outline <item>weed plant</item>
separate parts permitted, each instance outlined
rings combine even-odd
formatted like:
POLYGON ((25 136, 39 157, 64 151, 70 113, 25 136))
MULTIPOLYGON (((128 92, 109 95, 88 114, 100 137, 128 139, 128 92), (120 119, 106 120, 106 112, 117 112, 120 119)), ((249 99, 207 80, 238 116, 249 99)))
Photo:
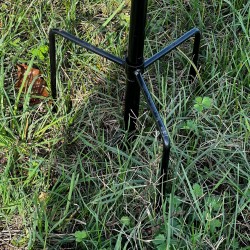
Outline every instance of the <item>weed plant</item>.
POLYGON ((123 103, 125 88, 125 74, 119 67, 57 36, 58 72, 57 76, 59 97, 55 104, 58 108, 56 112, 52 111, 51 98, 46 99, 39 105, 29 106, 30 94, 22 95, 15 87, 17 63, 25 63, 31 67, 35 65, 42 71, 49 88, 50 80, 48 45, 48 34, 50 29, 55 27, 64 29, 93 44, 121 57, 126 55, 128 39, 130 1, 115 0, 57 1, 45 0, 9 0, 0 2, 0 149, 0 249, 162 249, 249 249, 250 241, 249 211, 250 189, 249 163, 250 149, 249 145, 250 131, 250 2, 246 0, 188 1, 149 0, 145 48, 145 56, 149 57, 188 30, 195 26, 203 32, 197 79, 192 83, 188 82, 192 41, 185 44, 149 68, 145 75, 148 85, 169 132, 171 144, 169 191, 159 213, 155 209, 161 152, 161 140, 142 96, 137 128, 137 137, 129 149, 126 144, 127 133, 123 128, 123 103), (67 101, 70 96, 73 104, 71 111, 67 113, 67 101))

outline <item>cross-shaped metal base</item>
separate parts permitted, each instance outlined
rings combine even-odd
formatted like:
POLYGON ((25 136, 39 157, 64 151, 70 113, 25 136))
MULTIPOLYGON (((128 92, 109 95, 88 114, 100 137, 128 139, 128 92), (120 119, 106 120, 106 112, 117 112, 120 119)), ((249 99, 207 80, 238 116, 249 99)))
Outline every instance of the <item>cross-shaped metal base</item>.
POLYGON ((94 46, 84 41, 65 31, 58 29, 51 29, 49 33, 50 62, 51 76, 51 86, 52 96, 55 101, 57 97, 56 82, 56 56, 55 35, 58 35, 76 44, 117 64, 124 68, 127 76, 124 119, 125 123, 125 129, 132 133, 136 128, 136 121, 139 113, 140 91, 142 91, 144 96, 151 111, 154 119, 160 132, 163 142, 163 150, 161 164, 161 173, 160 182, 158 189, 160 194, 158 198, 158 207, 160 207, 162 199, 166 191, 166 187, 168 168, 169 163, 170 145, 169 137, 163 121, 156 107, 149 91, 143 77, 144 70, 156 61, 166 55, 174 49, 190 38, 194 36, 193 55, 192 57, 193 63, 190 68, 189 79, 192 80, 196 77, 196 69, 200 44, 200 32, 196 27, 187 32, 169 45, 148 59, 144 60, 144 49, 145 31, 147 11, 147 0, 131 0, 130 28, 129 35, 128 55, 125 60, 120 58, 94 46))

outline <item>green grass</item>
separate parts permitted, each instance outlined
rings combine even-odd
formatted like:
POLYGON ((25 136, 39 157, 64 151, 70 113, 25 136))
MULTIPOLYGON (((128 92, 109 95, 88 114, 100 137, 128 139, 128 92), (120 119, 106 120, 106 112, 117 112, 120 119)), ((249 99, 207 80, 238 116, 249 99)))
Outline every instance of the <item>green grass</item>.
POLYGON ((155 211, 159 164, 161 157, 161 141, 150 113, 142 96, 140 115, 138 119, 138 135, 130 150, 125 143, 127 135, 123 125, 123 103, 125 88, 125 75, 119 67, 57 37, 58 85, 60 96, 56 104, 58 108, 56 113, 52 112, 51 97, 36 106, 29 106, 30 95, 22 96, 14 87, 16 79, 16 63, 23 63, 38 66, 44 74, 44 78, 49 86, 50 78, 48 51, 39 56, 38 50, 48 45, 48 33, 50 28, 59 27, 67 30, 87 41, 123 58, 126 54, 129 25, 129 1, 115 0, 103 1, 99 0, 73 1, 10 0, 0 4, 0 112, 0 249, 207 249, 249 249, 250 241, 249 219, 250 183, 250 105, 250 57, 249 53, 250 1, 223 0, 213 1, 149 1, 145 53, 147 58, 195 25, 203 31, 199 64, 199 77, 191 84, 187 80, 192 43, 188 42, 149 68, 144 75, 168 130, 172 146, 170 160, 170 191, 159 213, 155 211), (209 97, 211 102, 199 111, 194 104, 209 97), (73 101, 73 108, 68 114, 65 99, 70 95, 73 101))

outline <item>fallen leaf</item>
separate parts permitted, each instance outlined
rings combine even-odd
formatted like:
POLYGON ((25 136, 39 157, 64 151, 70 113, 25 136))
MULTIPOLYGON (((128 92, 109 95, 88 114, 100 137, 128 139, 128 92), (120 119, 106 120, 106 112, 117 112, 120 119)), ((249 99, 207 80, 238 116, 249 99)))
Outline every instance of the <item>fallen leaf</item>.
MULTIPOLYGON (((27 93, 29 87, 32 83, 31 91, 31 95, 36 96, 46 97, 50 96, 46 88, 48 86, 42 76, 42 72, 39 69, 35 68, 31 68, 24 83, 24 85, 22 91, 23 93, 27 93)), ((25 73, 28 69, 28 65, 22 64, 17 64, 17 70, 18 68, 17 75, 17 81, 15 84, 15 88, 19 90, 23 82, 25 73)), ((41 103, 42 99, 40 98, 31 98, 30 101, 30 105, 33 105, 41 103)))

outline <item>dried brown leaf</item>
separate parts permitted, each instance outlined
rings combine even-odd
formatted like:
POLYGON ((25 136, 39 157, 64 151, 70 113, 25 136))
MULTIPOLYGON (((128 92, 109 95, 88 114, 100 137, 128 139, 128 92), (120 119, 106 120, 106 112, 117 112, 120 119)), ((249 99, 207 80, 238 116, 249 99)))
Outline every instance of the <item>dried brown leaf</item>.
MULTIPOLYGON (((28 89, 31 84, 33 84, 31 90, 31 95, 46 97, 50 96, 46 88, 48 86, 42 76, 42 72, 39 69, 35 68, 31 68, 31 70, 29 71, 22 90, 23 93, 27 93, 28 89)), ((24 76, 26 71, 28 70, 28 66, 24 64, 17 64, 17 70, 18 68, 17 75, 17 81, 15 84, 15 88, 19 90, 24 80, 24 76)), ((37 98, 31 98, 30 101, 30 105, 32 105, 39 104, 42 100, 43 99, 37 98)))

